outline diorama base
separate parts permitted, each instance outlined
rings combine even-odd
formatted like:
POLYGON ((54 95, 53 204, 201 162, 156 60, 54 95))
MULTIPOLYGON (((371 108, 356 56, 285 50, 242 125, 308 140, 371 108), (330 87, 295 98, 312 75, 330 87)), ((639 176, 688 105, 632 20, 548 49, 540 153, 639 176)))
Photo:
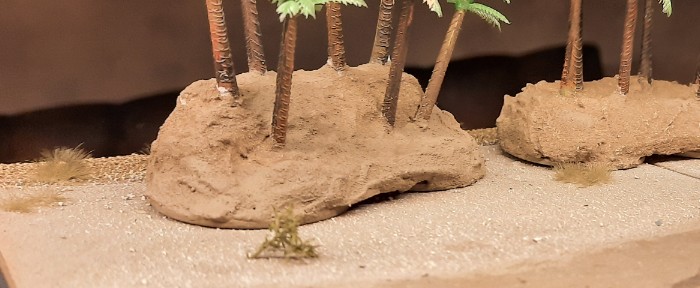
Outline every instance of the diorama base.
MULTIPOLYGON (((486 160, 486 176, 470 187, 430 193, 401 193, 384 202, 357 205, 338 217, 300 227, 299 236, 318 246, 319 258, 298 261, 279 259, 248 259, 246 255, 253 252, 271 232, 263 230, 213 229, 174 221, 158 213, 148 202, 145 183, 133 177, 103 177, 103 182, 68 185, 26 186, 3 185, 7 178, 0 178, 0 204, 10 196, 30 196, 48 190, 59 191, 68 199, 62 206, 41 208, 33 213, 13 213, 0 210, 0 265, 12 288, 54 287, 58 288, 131 287, 453 287, 695 287, 700 276, 700 159, 673 159, 612 173, 612 183, 584 188, 554 181, 552 169, 516 160, 504 154, 498 146, 479 147, 486 160)), ((144 172, 125 165, 121 161, 103 165, 106 173, 144 172)))
POLYGON ((559 82, 530 84, 514 97, 506 96, 502 111, 497 121, 499 142, 502 148, 513 156, 529 161, 546 165, 571 162, 595 162, 604 164, 613 169, 631 168, 641 164, 645 157, 652 155, 668 155, 692 151, 700 151, 700 102, 695 95, 696 85, 683 85, 673 82, 655 80, 652 85, 638 83, 640 78, 632 77, 630 91, 625 97, 618 92, 616 77, 584 83, 584 90, 571 96, 559 96, 559 82))
POLYGON ((241 105, 231 108, 232 99, 221 97, 213 80, 195 82, 183 91, 177 101, 177 106, 161 128, 157 139, 152 145, 147 177, 148 196, 155 209, 169 217, 189 223, 219 228, 268 228, 275 211, 291 206, 304 224, 337 216, 356 203, 381 193, 400 191, 436 191, 468 186, 484 176, 483 159, 473 138, 459 126, 452 115, 436 108, 428 124, 411 121, 423 93, 416 79, 408 74, 403 75, 395 126, 391 129, 380 112, 390 67, 369 63, 339 73, 327 66, 315 71, 298 71, 294 72, 286 145, 278 148, 270 135, 276 75, 273 71, 262 75, 247 73, 236 76, 242 94, 241 105))

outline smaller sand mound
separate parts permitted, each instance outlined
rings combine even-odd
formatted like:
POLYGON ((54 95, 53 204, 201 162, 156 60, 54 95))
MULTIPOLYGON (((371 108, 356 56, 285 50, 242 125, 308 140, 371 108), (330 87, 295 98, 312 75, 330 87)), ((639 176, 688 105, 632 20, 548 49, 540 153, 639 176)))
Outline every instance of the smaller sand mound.
POLYGON ((512 155, 528 161, 549 165, 567 162, 600 162, 618 170, 634 167, 642 163, 645 157, 655 154, 667 155, 700 150, 700 101, 696 99, 694 87, 671 82, 656 80, 651 87, 640 85, 637 77, 632 77, 630 93, 625 97, 618 92, 616 77, 584 83, 584 91, 570 97, 559 96, 559 82, 530 84, 515 97, 506 96, 504 106, 497 122, 500 144, 503 149, 512 155))
POLYGON ((213 80, 195 82, 181 93, 176 108, 166 121, 153 145, 146 180, 150 202, 160 212, 174 219, 199 225, 227 228, 267 228, 274 209, 292 205, 305 223, 327 219, 345 211, 352 205, 380 193, 399 191, 421 191, 442 190, 470 185, 483 176, 483 159, 474 141, 459 125, 450 114, 435 108, 427 128, 412 122, 408 119, 416 110, 422 91, 416 79, 404 73, 395 130, 389 132, 380 111, 389 68, 377 65, 364 65, 349 69, 342 75, 327 67, 314 71, 298 71, 294 73, 287 144, 284 148, 274 148, 270 133, 271 118, 275 92, 275 72, 260 76, 246 73, 236 76, 243 95, 243 106, 229 107, 230 99, 219 98, 213 80))

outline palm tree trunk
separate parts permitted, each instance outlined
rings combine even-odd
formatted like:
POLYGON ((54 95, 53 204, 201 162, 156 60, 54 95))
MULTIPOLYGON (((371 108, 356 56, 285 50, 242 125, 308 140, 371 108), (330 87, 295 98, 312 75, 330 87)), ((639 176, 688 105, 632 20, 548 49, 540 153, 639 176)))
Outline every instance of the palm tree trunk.
POLYGON ((562 95, 572 94, 575 91, 579 91, 583 90, 582 39, 582 0, 571 0, 569 29, 564 67, 562 73, 561 87, 560 90, 562 95), (573 72, 573 82, 571 76, 573 72))
POLYGON ((696 69, 696 74, 695 83, 697 86, 696 96, 697 96, 700 101, 700 63, 699 63, 696 69))
POLYGON ((443 42, 434 67, 431 77, 424 96, 415 115, 415 119, 421 119, 429 120, 434 106, 437 100, 445 75, 449 63, 459 35, 465 14, 465 11, 461 10, 457 10, 453 15, 451 22, 443 42))
POLYGON ((618 85, 622 94, 625 95, 629 92, 630 78, 633 50, 634 35, 636 28, 636 20, 638 11, 637 0, 627 0, 627 11, 625 19, 625 23, 621 56, 620 64, 618 85))
POLYGON ((651 46, 652 44, 651 33, 653 21, 653 11, 654 13, 653 5, 654 5, 652 0, 645 0, 644 15, 643 36, 642 42, 641 55, 640 72, 639 70, 640 81, 645 81, 651 85, 652 79, 652 51, 651 46))
POLYGON ((408 30, 412 22, 414 7, 414 0, 402 0, 401 14, 399 19, 398 28, 394 43, 394 47, 392 53, 392 58, 388 83, 382 106, 382 114, 393 128, 395 123, 396 113, 401 82, 402 75, 405 63, 408 45, 408 30))
POLYGON ((241 0, 244 27, 244 31, 246 42, 247 58, 249 71, 254 71, 263 74, 267 71, 261 37, 261 31, 260 27, 256 0, 241 0))
POLYGON ((386 64, 388 57, 388 51, 390 44, 390 38, 393 31, 392 20, 392 13, 394 4, 394 0, 380 0, 379 12, 374 41, 372 52, 371 51, 370 63, 375 63, 386 64))
POLYGON ((229 94, 233 97, 233 105, 237 105, 239 100, 240 94, 236 79, 234 68, 234 64, 228 38, 224 12, 222 2, 224 0, 206 0, 213 54, 217 85, 222 96, 229 94))
POLYGON ((277 72, 276 85, 276 96, 273 110, 272 129, 272 135, 276 145, 281 146, 285 145, 286 139, 288 118, 292 81, 292 76, 294 68, 294 58, 297 33, 297 16, 292 16, 285 19, 283 26, 283 33, 281 41, 277 72))
POLYGON ((334 69, 337 71, 344 71, 346 66, 345 57, 345 52, 343 36, 341 13, 341 4, 336 2, 328 2, 326 5, 326 15, 328 34, 328 49, 329 61, 334 69))

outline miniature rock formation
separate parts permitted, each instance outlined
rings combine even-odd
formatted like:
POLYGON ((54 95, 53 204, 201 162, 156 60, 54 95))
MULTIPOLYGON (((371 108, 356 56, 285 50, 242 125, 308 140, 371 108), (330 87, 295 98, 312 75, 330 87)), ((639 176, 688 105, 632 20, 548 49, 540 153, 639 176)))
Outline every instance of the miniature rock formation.
POLYGON ((694 87, 656 79, 650 87, 647 83, 641 85, 637 78, 633 76, 629 93, 625 96, 620 94, 615 77, 585 83, 585 89, 565 98, 559 94, 559 82, 530 84, 515 97, 506 96, 501 114, 497 121, 500 145, 505 151, 514 156, 529 161, 546 165, 571 162, 601 162, 616 170, 634 167, 642 163, 645 157, 655 154, 666 155, 700 150, 700 102, 695 98, 694 87))
POLYGON ((183 91, 177 101, 177 106, 160 130, 158 138, 152 145, 147 176, 148 198, 155 209, 176 220, 206 226, 228 228, 267 228, 275 209, 292 205, 304 224, 337 216, 356 203, 381 193, 399 191, 433 191, 468 186, 484 176, 483 159, 474 140, 459 125, 451 114, 435 108, 429 122, 414 122, 409 118, 414 115, 423 92, 415 78, 404 73, 395 127, 390 129, 380 111, 389 68, 374 63, 346 69, 341 75, 328 66, 315 71, 295 71, 286 145, 278 148, 270 136, 270 126, 275 92, 275 72, 269 72, 264 75, 246 73, 236 76, 242 96, 240 107, 230 107, 231 100, 220 97, 213 79, 195 82, 183 91))

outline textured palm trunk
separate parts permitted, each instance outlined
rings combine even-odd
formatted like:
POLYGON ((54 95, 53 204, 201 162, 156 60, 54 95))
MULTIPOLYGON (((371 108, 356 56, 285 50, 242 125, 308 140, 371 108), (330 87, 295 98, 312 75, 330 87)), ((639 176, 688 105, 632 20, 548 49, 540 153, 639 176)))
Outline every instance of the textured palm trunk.
POLYGON ((699 63, 697 68, 696 69, 696 74, 695 83, 697 86, 696 96, 697 96, 700 101, 700 63, 699 63))
POLYGON ((240 95, 235 75, 234 64, 228 38, 224 12, 222 2, 224 0, 207 0, 206 2, 211 38, 215 70, 218 89, 222 95, 230 94, 234 100, 233 104, 237 105, 240 95))
POLYGON ((297 33, 297 16, 293 16, 285 19, 283 26, 283 33, 281 41, 277 72, 276 85, 276 96, 273 110, 272 127, 272 135, 275 142, 278 146, 283 146, 286 141, 287 127, 292 81, 292 76, 294 68, 294 58, 297 33))
POLYGON ((382 114, 393 128, 395 123, 396 113, 401 82, 402 75, 405 64, 408 45, 408 31, 412 21, 414 8, 414 0, 403 0, 401 10, 396 37, 395 38, 389 77, 386 91, 382 106, 382 114))
POLYGON ((644 15, 644 21, 642 37, 641 59, 639 75, 640 77, 640 81, 645 81, 651 85, 652 79, 652 53, 651 44, 652 46, 651 32, 653 24, 653 13, 654 11, 653 6, 654 4, 652 0, 645 0, 644 15))
POLYGON ((637 0, 627 0, 627 13, 626 13, 624 30, 619 73, 618 85, 622 94, 625 95, 629 92, 630 81, 630 77, 632 62, 634 36, 636 28, 636 20, 638 11, 637 0))
POLYGON ((261 31, 260 27, 257 7, 256 0, 241 0, 244 27, 244 31, 246 42, 247 58, 249 71, 254 71, 263 74, 267 71, 261 37, 261 31))
POLYGON ((331 65, 337 71, 344 71, 346 66, 345 57, 345 52, 343 36, 341 13, 341 3, 329 2, 326 5, 326 15, 328 34, 328 54, 331 65))
POLYGON ((571 0, 571 3, 569 19, 570 19, 565 61, 562 73, 561 86, 561 94, 566 95, 571 94, 575 91, 579 91, 583 90, 583 83, 582 38, 582 0, 571 0))
POLYGON ((391 35, 393 31, 392 20, 392 13, 394 4, 394 0, 380 0, 379 12, 373 47, 369 63, 376 63, 385 64, 388 59, 388 51, 390 44, 391 35))
POLYGON ((429 119, 434 106, 438 98, 448 65, 451 59, 461 28, 465 14, 465 11, 461 10, 457 10, 453 15, 451 22, 443 42, 439 53, 428 85, 426 91, 414 119, 429 119))

